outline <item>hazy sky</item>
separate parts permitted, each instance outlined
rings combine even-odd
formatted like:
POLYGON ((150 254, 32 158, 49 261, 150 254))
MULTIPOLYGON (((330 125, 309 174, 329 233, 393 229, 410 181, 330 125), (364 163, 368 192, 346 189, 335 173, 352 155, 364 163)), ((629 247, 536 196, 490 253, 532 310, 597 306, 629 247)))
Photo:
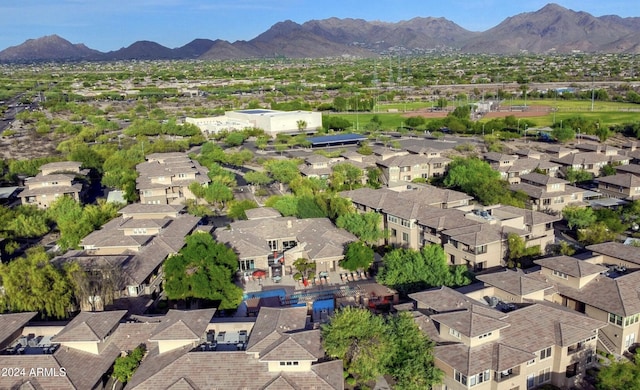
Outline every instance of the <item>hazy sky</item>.
MULTIPOLYGON (((56 34, 74 43, 84 43, 90 48, 106 52, 128 46, 137 40, 150 40, 170 48, 182 46, 197 38, 231 40, 249 40, 267 30, 275 23, 289 19, 299 23, 314 19, 334 17, 396 22, 417 17, 443 17, 470 31, 482 31, 497 25, 507 17, 526 12, 537 11, 550 1, 542 0, 370 0, 139 0, 1 0, 0 5, 0 50, 23 43, 27 39, 56 34)), ((556 3, 576 11, 584 11, 596 16, 615 14, 623 17, 640 16, 640 0, 561 0, 556 3)))

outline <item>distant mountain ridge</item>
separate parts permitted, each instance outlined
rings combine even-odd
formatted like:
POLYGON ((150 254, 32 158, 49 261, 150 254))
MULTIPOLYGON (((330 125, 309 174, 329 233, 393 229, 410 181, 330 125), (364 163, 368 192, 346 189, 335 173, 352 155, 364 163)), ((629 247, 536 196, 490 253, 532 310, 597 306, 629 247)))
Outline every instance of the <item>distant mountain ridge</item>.
POLYGON ((471 32, 444 18, 420 17, 395 23, 346 18, 332 18, 308 21, 302 24, 288 20, 274 24, 270 29, 250 40, 230 42, 222 40, 196 39, 181 47, 172 49, 150 41, 137 41, 127 47, 105 53, 91 49, 82 44, 74 44, 56 35, 27 40, 23 44, 0 51, 0 62, 59 61, 89 61, 191 59, 211 60, 278 57, 303 58, 336 57, 342 56, 369 57, 385 54, 409 55, 437 51, 454 51, 466 53, 493 53, 497 54, 594 52, 640 54, 640 17, 623 18, 616 15, 595 17, 585 12, 571 10, 555 4, 549 4, 537 11, 524 13, 509 17, 495 27, 482 32, 471 32))

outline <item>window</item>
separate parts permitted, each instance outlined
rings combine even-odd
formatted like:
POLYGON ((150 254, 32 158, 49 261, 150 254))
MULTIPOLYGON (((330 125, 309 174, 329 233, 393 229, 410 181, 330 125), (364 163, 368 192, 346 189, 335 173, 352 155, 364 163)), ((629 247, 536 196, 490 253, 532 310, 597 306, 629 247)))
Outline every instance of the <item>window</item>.
POLYGON ((532 389, 535 385, 535 374, 529 374, 526 379, 527 383, 527 389, 532 389))
POLYGON ((622 326, 623 321, 623 317, 612 313, 609 313, 609 323, 616 324, 614 325, 622 326))
POLYGON ((475 249, 475 254, 483 254, 487 253, 487 245, 483 245, 481 246, 477 246, 475 249))
POLYGON ((624 321, 624 325, 625 327, 636 323, 638 322, 640 318, 640 314, 636 314, 631 316, 625 317, 624 321))
POLYGON ((278 249, 278 241, 276 240, 268 240, 268 244, 269 248, 273 251, 277 251, 278 249))
POLYGON ((553 270, 553 275, 563 279, 568 279, 568 275, 567 274, 557 270, 553 270))
POLYGON ((544 369, 539 372, 538 380, 538 384, 542 384, 550 381, 551 379, 551 369, 550 367, 544 369))
POLYGON ((239 260, 239 269, 242 271, 246 271, 253 270, 255 266, 254 261, 254 259, 245 259, 243 260, 239 260))
POLYGON ((411 225, 411 222, 409 220, 401 219, 401 225, 405 227, 409 227, 410 229, 411 225))
POLYGON ((528 366, 532 365, 536 363, 536 359, 534 358, 532 359, 527 362, 527 366, 528 366))
POLYGON ((480 339, 482 339, 488 337, 492 335, 492 332, 488 332, 488 333, 483 334, 477 337, 480 339))
POLYGON ((179 173, 178 176, 178 178, 186 178, 187 176, 187 174, 185 173, 179 173))
POLYGON ((467 376, 466 376, 462 374, 458 371, 456 370, 454 374, 454 379, 458 382, 466 386, 467 384, 467 376))
POLYGON ((486 370, 478 374, 468 377, 468 384, 470 387, 490 380, 491 376, 490 375, 490 370, 486 370))
POLYGON ((543 360, 547 358, 551 357, 552 351, 552 347, 548 347, 540 351, 540 360, 543 360))
POLYGON ((402 238, 403 242, 409 242, 409 234, 405 232, 402 233, 402 238))
POLYGON ((390 215, 388 215, 387 218, 388 222, 394 223, 397 224, 399 223, 399 219, 397 217, 390 215))
POLYGON ((460 333, 456 330, 452 328, 449 329, 449 334, 459 339, 460 337, 460 333))
POLYGON ((567 378, 571 378, 577 375, 578 373, 578 362, 576 362, 566 367, 566 376, 567 378))
POLYGON ((298 366, 299 364, 299 362, 297 361, 280 361, 279 364, 281 366, 298 366))
POLYGON ((133 230, 133 234, 136 235, 143 235, 147 234, 147 229, 145 228, 134 228, 133 230))
POLYGON ((390 232, 390 236, 393 237, 397 237, 397 230, 392 228, 390 232))

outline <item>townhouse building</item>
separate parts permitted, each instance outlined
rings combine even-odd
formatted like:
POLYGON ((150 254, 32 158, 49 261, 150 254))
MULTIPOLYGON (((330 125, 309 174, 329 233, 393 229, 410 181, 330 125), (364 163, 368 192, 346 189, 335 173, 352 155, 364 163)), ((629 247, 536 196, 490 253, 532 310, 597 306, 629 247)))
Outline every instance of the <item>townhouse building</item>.
POLYGON ((410 182, 416 178, 427 179, 442 176, 445 172, 451 160, 445 157, 438 156, 434 157, 428 156, 424 154, 407 154, 409 155, 396 156, 381 160, 377 162, 377 166, 381 169, 384 180, 390 186, 403 182, 410 182))
POLYGON ((500 153, 489 152, 484 154, 483 158, 489 163, 492 168, 500 173, 502 179, 507 181, 511 184, 518 184, 521 180, 521 176, 534 172, 541 172, 546 175, 552 177, 556 177, 558 173, 560 165, 539 157, 539 156, 532 153, 527 153, 536 157, 523 157, 517 154, 513 155, 509 155, 500 153))
POLYGON ((196 161, 192 160, 183 153, 176 152, 174 153, 155 153, 146 156, 146 161, 135 166, 139 177, 136 180, 136 188, 139 193, 141 203, 148 204, 170 204, 177 205, 182 204, 188 199, 196 199, 188 186, 193 183, 198 183, 206 187, 210 182, 207 168, 203 167, 196 161))
POLYGON ((461 193, 425 186, 417 189, 397 192, 387 189, 374 190, 370 189, 360 189, 341 193, 342 196, 349 198, 359 212, 376 212, 382 215, 381 229, 386 230, 389 235, 380 243, 413 249, 419 249, 428 244, 439 244, 443 246, 450 264, 465 265, 477 271, 503 265, 508 248, 507 239, 509 233, 516 234, 524 239, 527 247, 538 245, 542 251, 554 240, 553 225, 560 217, 535 211, 500 205, 480 208, 467 204, 471 198, 461 193))
POLYGON ((183 206, 147 204, 132 204, 120 209, 121 216, 109 221, 100 228, 86 236, 80 243, 82 249, 69 251, 53 260, 57 262, 76 262, 91 274, 98 278, 100 283, 111 284, 110 293, 104 292, 88 298, 89 302, 81 302, 82 309, 91 310, 102 310, 116 298, 125 297, 152 296, 161 292, 162 274, 162 264, 167 257, 178 252, 184 245, 184 237, 201 228, 197 225, 201 218, 182 213, 183 206), (109 280, 99 279, 101 275, 109 280))
POLYGON ((584 204, 584 197, 586 190, 570 185, 566 180, 537 173, 530 173, 525 175, 520 175, 520 183, 510 185, 511 191, 518 191, 522 192, 528 196, 527 206, 535 211, 556 212, 561 212, 563 208, 569 205, 580 205, 584 204))
POLYGON ((548 384, 563 388, 582 387, 586 369, 593 366, 598 333, 605 323, 550 303, 543 302, 516 306, 489 305, 487 301, 475 299, 446 287, 409 294, 415 305, 415 319, 420 327, 435 343, 434 354, 436 366, 444 372, 443 383, 433 388, 443 390, 475 388, 480 389, 531 389, 548 384))
POLYGON ((518 304, 525 302, 551 302, 604 323, 598 332, 597 349, 609 354, 622 355, 637 343, 640 332, 640 276, 640 258, 637 253, 637 248, 614 242, 608 242, 587 247, 591 252, 578 257, 566 256, 559 256, 535 260, 540 269, 526 274, 521 271, 508 271, 479 275, 478 279, 484 283, 484 289, 478 290, 469 295, 476 299, 491 297, 497 301, 518 304))
POLYGON ((57 162, 45 164, 40 167, 40 172, 34 177, 26 179, 25 184, 26 188, 19 194, 22 204, 31 205, 46 209, 58 198, 64 196, 70 197, 79 202, 82 198, 84 193, 84 184, 79 178, 87 175, 89 171, 81 168, 82 162, 67 161, 65 162, 57 162))
POLYGON ((617 154, 607 154, 604 152, 580 152, 576 153, 571 153, 561 157, 552 157, 551 161, 561 165, 561 171, 566 174, 567 170, 570 168, 574 170, 583 170, 590 173, 595 177, 600 176, 601 170, 605 165, 612 164, 627 165, 630 161, 630 157, 617 154))
POLYGON ((597 178, 597 188, 599 192, 608 197, 631 201, 640 199, 640 177, 631 173, 619 173, 614 175, 601 177, 597 178))

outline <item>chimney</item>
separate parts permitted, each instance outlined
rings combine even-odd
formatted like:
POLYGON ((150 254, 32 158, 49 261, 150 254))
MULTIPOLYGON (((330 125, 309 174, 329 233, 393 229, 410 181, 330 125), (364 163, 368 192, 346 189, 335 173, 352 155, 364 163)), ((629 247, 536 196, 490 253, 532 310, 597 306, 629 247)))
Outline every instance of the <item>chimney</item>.
POLYGON ((293 221, 289 220, 287 222, 287 228, 291 229, 292 227, 292 222, 293 221))

